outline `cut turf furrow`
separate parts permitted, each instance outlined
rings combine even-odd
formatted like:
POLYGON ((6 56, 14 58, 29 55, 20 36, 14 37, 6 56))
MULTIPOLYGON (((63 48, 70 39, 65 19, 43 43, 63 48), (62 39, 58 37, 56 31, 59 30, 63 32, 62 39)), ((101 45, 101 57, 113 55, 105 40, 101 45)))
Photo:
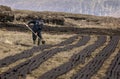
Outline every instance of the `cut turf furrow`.
POLYGON ((84 67, 79 71, 78 70, 77 74, 73 75, 71 79, 90 79, 100 68, 104 62, 115 50, 120 38, 119 36, 113 36, 110 41, 108 45, 101 51, 100 50, 99 54, 97 54, 95 58, 91 61, 84 67))
POLYGON ((31 57, 35 52, 39 52, 40 50, 43 51, 45 49, 49 49, 53 47, 59 46, 63 46, 71 44, 77 39, 79 35, 74 35, 76 36, 73 36, 64 41, 61 42, 61 43, 54 45, 42 45, 38 47, 36 47, 36 46, 30 49, 24 51, 20 53, 13 56, 9 56, 1 60, 0 61, 0 67, 3 67, 11 64, 21 59, 31 57))
POLYGON ((120 79, 120 50, 117 55, 116 55, 114 60, 112 62, 106 73, 106 77, 105 75, 104 79, 120 79))
POLYGON ((66 73, 67 72, 71 70, 71 69, 84 61, 85 61, 85 59, 89 53, 89 56, 93 51, 102 45, 106 42, 106 36, 99 36, 97 41, 93 44, 88 46, 81 51, 79 52, 75 55, 73 55, 69 61, 70 62, 67 62, 63 64, 58 67, 51 70, 47 72, 38 78, 41 79, 55 79, 59 76, 66 73))
POLYGON ((99 36, 97 41, 93 44, 88 46, 77 54, 72 57, 71 60, 75 63, 80 63, 84 64, 85 62, 86 57, 90 57, 92 52, 93 52, 99 47, 103 45, 106 41, 107 37, 105 36, 99 36))
POLYGON ((22 63, 18 65, 13 68, 12 68, 5 72, 1 74, 0 73, 0 78, 3 79, 18 79, 19 76, 24 77, 26 77, 27 73, 29 73, 33 70, 40 66, 40 64, 41 64, 47 60, 51 57, 60 52, 71 50, 76 47, 79 47, 86 44, 90 39, 90 36, 83 36, 81 40, 80 38, 77 43, 72 45, 69 45, 65 47, 61 48, 60 47, 56 48, 46 51, 44 51, 40 54, 22 63))

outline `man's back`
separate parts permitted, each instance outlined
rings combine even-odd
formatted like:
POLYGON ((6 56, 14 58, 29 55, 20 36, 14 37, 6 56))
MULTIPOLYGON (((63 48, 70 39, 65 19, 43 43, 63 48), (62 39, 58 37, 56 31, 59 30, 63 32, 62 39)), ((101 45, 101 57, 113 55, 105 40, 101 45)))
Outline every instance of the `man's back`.
POLYGON ((33 20, 29 22, 28 25, 33 24, 32 30, 36 32, 39 31, 41 31, 43 26, 43 21, 41 20, 33 20))

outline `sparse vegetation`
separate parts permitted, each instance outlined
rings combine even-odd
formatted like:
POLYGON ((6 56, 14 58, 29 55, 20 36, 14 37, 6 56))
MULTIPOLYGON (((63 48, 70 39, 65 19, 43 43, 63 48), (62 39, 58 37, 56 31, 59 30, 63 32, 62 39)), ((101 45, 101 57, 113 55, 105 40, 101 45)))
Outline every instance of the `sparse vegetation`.
POLYGON ((14 19, 9 15, 9 13, 5 16, 0 16, 2 20, 0 20, 0 74, 0 79, 54 79, 72 79, 70 78, 76 79, 80 77, 83 79, 101 79, 104 77, 105 79, 110 78, 111 78, 111 73, 113 79, 119 79, 120 75, 118 74, 113 74, 115 73, 113 72, 118 73, 120 72, 116 70, 120 68, 117 64, 113 64, 116 62, 118 63, 120 59, 118 61, 118 59, 120 55, 118 54, 120 49, 120 19, 118 18, 108 17, 104 17, 89 15, 77 14, 58 12, 38 12, 21 10, 17 10, 11 11, 10 7, 1 6, 4 7, 2 11, 7 9, 10 13, 14 13, 14 19), (22 23, 26 23, 30 20, 31 20, 36 16, 43 19, 45 23, 45 25, 42 32, 44 40, 46 41, 46 45, 34 46, 32 43, 31 33, 30 32, 22 23), (11 18, 9 19, 13 22, 8 22, 9 20, 5 18, 11 18), (114 71, 112 71, 113 66, 115 66, 114 71))

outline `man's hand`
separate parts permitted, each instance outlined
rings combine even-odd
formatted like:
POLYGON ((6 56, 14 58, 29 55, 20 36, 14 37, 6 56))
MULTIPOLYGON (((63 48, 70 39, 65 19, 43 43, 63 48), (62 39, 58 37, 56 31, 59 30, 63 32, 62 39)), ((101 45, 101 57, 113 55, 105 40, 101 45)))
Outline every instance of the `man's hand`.
POLYGON ((33 33, 36 35, 37 37, 37 33, 33 33))

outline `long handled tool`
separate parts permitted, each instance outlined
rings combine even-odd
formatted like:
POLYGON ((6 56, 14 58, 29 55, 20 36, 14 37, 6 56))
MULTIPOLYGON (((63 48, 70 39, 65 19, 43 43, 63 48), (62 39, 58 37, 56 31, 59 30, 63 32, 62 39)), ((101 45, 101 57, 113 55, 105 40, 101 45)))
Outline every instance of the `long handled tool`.
POLYGON ((41 39, 30 27, 26 24, 24 23, 25 26, 34 34, 40 39, 41 39))
MULTIPOLYGON (((30 27, 26 24, 24 23, 25 26, 34 34, 40 39, 41 39, 30 27)), ((45 42, 42 38, 42 44, 45 44, 45 42)))

